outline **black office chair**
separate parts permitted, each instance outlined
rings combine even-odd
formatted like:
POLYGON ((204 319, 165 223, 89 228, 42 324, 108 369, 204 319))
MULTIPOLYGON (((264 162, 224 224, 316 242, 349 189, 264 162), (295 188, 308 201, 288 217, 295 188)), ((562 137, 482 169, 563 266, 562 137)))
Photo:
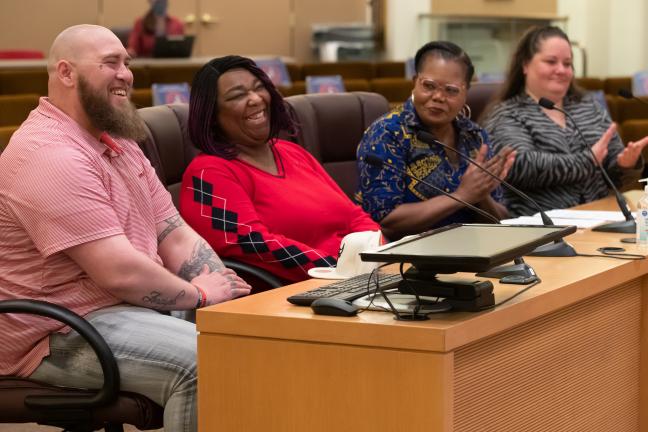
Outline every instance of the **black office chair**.
POLYGON ((122 43, 124 47, 127 47, 130 34, 132 30, 132 26, 115 26, 117 27, 112 27, 110 30, 117 36, 122 43))
POLYGON ((365 92, 349 92, 345 93, 296 95, 285 99, 290 106, 300 127, 298 135, 292 138, 312 154, 346 194, 352 198, 357 189, 358 176, 356 162, 356 150, 365 130, 379 117, 389 111, 389 103, 381 94, 365 92))
POLYGON ((87 432, 103 429, 107 432, 123 432, 123 424, 131 424, 141 430, 158 429, 163 426, 163 409, 148 398, 131 392, 120 392, 120 379, 117 364, 112 352, 101 335, 82 317, 63 307, 44 301, 20 299, 0 301, 0 313, 21 313, 34 314, 51 318, 63 323, 75 330, 88 342, 96 354, 101 365, 105 382, 100 390, 84 390, 55 386, 20 377, 0 376, 0 423, 34 423, 59 427, 71 432, 87 432))

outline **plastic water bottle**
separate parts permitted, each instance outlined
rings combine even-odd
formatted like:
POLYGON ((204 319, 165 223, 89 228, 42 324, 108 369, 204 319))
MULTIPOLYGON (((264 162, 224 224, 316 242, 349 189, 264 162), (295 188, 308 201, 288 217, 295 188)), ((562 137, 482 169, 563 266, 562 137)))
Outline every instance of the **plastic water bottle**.
POLYGON ((639 182, 645 182, 647 183, 644 189, 644 193, 640 199, 637 208, 636 225, 637 229, 636 236, 636 243, 640 250, 644 252, 648 252, 648 178, 639 180, 639 182))

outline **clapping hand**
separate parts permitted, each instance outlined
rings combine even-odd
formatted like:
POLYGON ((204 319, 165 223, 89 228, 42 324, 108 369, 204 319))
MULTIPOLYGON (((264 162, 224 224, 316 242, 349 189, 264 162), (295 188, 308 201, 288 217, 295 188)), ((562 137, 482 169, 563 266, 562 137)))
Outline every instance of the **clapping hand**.
POLYGON ((648 143, 648 135, 640 140, 628 142, 624 150, 618 155, 617 159, 617 163, 619 167, 628 169, 629 168, 633 168, 642 152, 642 150, 648 143))
POLYGON ((496 175, 500 180, 504 180, 507 176, 510 169, 514 163, 516 154, 515 150, 508 146, 501 149, 494 157, 482 164, 482 166, 492 173, 496 175))
POLYGON ((493 178, 475 166, 470 165, 462 177, 461 182, 455 193, 462 199, 470 203, 478 202, 486 198, 500 184, 500 180, 504 179, 507 175, 515 159, 515 151, 509 147, 505 147, 497 154, 490 159, 486 160, 488 148, 484 143, 480 148, 478 155, 474 160, 498 178, 493 178))
MULTIPOLYGON (((602 164, 608 152, 608 145, 610 141, 617 129, 616 123, 612 123, 607 130, 603 134, 599 140, 593 145, 591 149, 598 164, 602 164)), ((636 163, 636 157, 635 160, 636 163)))

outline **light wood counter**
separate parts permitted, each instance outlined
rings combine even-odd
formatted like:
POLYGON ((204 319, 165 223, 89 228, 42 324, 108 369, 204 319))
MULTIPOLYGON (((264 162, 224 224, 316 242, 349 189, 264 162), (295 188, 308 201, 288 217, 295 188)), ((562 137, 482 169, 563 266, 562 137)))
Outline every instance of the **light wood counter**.
MULTIPOLYGON (((606 258, 575 257, 563 258, 525 257, 543 282, 501 306, 480 313, 452 312, 433 315, 429 322, 396 322, 389 313, 367 311, 349 319, 314 315, 309 308, 292 306, 285 300, 288 296, 327 282, 312 280, 199 310, 199 425, 201 431, 225 430, 310 431, 390 431, 410 429, 436 431, 629 431, 648 430, 645 414, 640 414, 640 400, 648 402, 646 351, 648 261, 623 261, 606 258)), ((595 253, 596 247, 617 245, 620 235, 580 230, 566 239, 581 253, 595 253)), ((494 281, 496 304, 517 292, 522 286, 502 285, 494 281)), ((637 251, 634 245, 624 245, 629 252, 637 251)))

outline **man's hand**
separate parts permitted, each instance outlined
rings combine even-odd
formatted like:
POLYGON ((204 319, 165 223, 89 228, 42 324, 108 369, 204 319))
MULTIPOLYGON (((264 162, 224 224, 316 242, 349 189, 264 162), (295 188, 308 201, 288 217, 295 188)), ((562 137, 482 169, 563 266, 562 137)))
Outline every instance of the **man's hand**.
POLYGON ((204 291, 207 297, 206 301, 206 305, 210 305, 219 303, 249 294, 252 287, 248 284, 232 270, 227 268, 210 273, 209 267, 205 264, 200 274, 192 279, 191 283, 204 291))

